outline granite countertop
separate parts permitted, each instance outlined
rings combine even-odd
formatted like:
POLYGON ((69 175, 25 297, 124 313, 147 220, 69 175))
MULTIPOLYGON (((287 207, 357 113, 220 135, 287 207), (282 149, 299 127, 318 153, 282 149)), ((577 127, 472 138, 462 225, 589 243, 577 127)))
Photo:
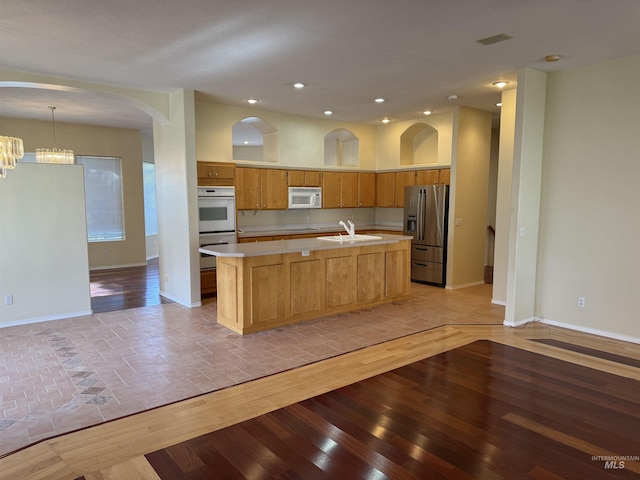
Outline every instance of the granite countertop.
POLYGON ((378 245, 395 243, 401 240, 411 240, 412 236, 385 234, 376 234, 377 239, 362 241, 350 241, 345 234, 343 241, 336 241, 320 240, 316 238, 312 238, 285 240, 277 240, 261 242, 229 244, 223 245, 212 245, 198 249, 201 253, 223 257, 246 257, 293 253, 301 252, 304 256, 304 252, 329 249, 334 249, 347 248, 357 246, 378 245))

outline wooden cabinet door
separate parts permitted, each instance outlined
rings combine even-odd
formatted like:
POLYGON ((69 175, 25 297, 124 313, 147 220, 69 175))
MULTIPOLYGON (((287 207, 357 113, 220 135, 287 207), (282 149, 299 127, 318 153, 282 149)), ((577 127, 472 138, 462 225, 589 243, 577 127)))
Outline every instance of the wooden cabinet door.
POLYGON ((450 169, 440 169, 439 171, 439 175, 438 184, 445 185, 450 185, 450 169))
POLYGON ((339 208, 341 204, 341 172, 323 172, 322 177, 322 186, 323 208, 339 208))
POLYGON ((391 296, 407 294, 406 287, 406 279, 409 274, 407 271, 407 254, 406 250, 399 250, 385 252, 385 294, 387 297, 391 296))
POLYGON ((288 275, 284 263, 269 265, 259 265, 251 267, 249 275, 251 298, 251 306, 250 310, 251 320, 251 324, 267 323, 279 320, 285 317, 286 285, 286 280, 288 275))
POLYGON ((321 176, 321 171, 304 171, 304 186, 318 186, 318 187, 322 185, 321 176))
POLYGON ((235 164, 229 164, 210 162, 197 162, 197 169, 198 185, 202 186, 215 185, 233 185, 235 177, 235 164))
POLYGON ((341 208, 354 208, 358 206, 358 190, 357 173, 353 172, 345 172, 341 174, 341 208))
POLYGON ((360 302, 372 301, 383 297, 384 283, 384 274, 385 262, 382 251, 377 253, 359 254, 357 257, 357 301, 360 302))
POLYGON ((326 294, 325 303, 327 308, 337 307, 351 304, 355 302, 355 297, 354 256, 341 256, 326 258, 325 263, 326 277, 325 281, 326 283, 325 290, 326 294))
POLYGON ((376 206, 381 207, 393 207, 395 202, 395 196, 394 192, 395 188, 395 172, 388 172, 386 173, 380 173, 376 175, 376 206))
POLYGON ((415 180, 416 171, 407 171, 403 172, 396 172, 395 185, 395 194, 394 207, 404 207, 404 196, 405 186, 412 186, 416 185, 415 180))
POLYGON ((357 173, 358 185, 358 207, 376 207, 376 173, 357 173))
POLYGON ((439 170, 420 170, 416 172, 416 185, 433 185, 438 184, 439 174, 439 170))
POLYGON ((305 172, 302 170, 288 170, 288 186, 299 187, 305 185, 305 172))
POLYGON ((261 208, 266 209, 286 209, 288 205, 287 171, 279 169, 261 169, 261 208))
POLYGON ((318 311, 324 307, 323 301, 323 273, 321 260, 316 260, 293 262, 290 265, 290 315, 296 315, 310 313, 318 311))
POLYGON ((236 204, 238 210, 253 210, 261 208, 260 184, 261 180, 260 170, 252 168, 238 168, 236 172, 237 176, 236 195, 236 204))

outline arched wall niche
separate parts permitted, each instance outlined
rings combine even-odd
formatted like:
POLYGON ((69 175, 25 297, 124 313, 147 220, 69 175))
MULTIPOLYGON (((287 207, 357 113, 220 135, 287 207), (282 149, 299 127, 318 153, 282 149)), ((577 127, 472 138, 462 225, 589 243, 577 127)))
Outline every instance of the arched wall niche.
POLYGON ((407 128, 401 136, 400 143, 400 165, 414 165, 435 164, 438 160, 438 131, 429 125, 422 123, 416 123, 407 128))
POLYGON ((324 166, 342 166, 357 167, 359 164, 359 139, 348 129, 341 128, 332 131, 325 136, 324 141, 324 166))
POLYGON ((278 130, 268 122, 261 118, 253 117, 246 117, 235 123, 232 128, 232 137, 233 159, 238 160, 276 163, 278 160, 278 130))

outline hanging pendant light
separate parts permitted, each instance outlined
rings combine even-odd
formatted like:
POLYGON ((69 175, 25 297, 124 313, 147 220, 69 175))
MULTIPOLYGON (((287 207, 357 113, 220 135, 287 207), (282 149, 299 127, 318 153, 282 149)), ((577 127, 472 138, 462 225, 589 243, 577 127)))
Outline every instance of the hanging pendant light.
POLYGON ((23 140, 16 137, 0 136, 0 178, 5 178, 8 169, 14 169, 16 164, 16 160, 22 158, 24 154, 23 140))
POLYGON ((55 121, 54 114, 55 106, 50 106, 47 108, 51 109, 53 130, 53 140, 54 144, 52 149, 44 148, 36 149, 36 159, 38 163, 75 164, 75 158, 72 150, 62 149, 58 149, 56 145, 55 126, 55 121))

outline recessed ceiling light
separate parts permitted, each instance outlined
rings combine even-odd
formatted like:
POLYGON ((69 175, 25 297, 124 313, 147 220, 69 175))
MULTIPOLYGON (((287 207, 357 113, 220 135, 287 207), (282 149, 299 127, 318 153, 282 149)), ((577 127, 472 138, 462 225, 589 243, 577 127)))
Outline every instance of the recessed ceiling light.
POLYGON ((385 118, 381 120, 382 123, 386 123, 385 124, 390 122, 390 119, 389 118, 385 118))
POLYGON ((250 104, 253 104, 258 103, 258 99, 252 98, 251 98, 246 101, 250 104))
POLYGON ((503 88, 510 83, 506 81, 498 81, 491 84, 499 88, 503 88))
POLYGON ((325 110, 324 113, 325 115, 329 116, 333 114, 334 113, 330 110, 325 110))
POLYGON ((428 116, 432 114, 432 111, 430 110, 426 110, 422 112, 424 115, 428 116))
POLYGON ((305 87, 305 84, 301 82, 297 82, 292 85, 297 89, 301 89, 305 87))
POLYGON ((381 97, 379 97, 374 100, 377 103, 381 103, 385 102, 385 99, 381 97))

